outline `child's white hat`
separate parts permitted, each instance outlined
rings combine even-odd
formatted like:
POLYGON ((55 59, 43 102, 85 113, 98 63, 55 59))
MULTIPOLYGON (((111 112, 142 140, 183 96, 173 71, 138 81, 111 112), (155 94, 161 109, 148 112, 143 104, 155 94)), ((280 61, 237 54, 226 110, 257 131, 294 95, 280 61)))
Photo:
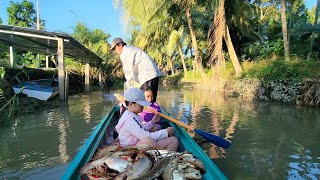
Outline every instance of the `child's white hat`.
POLYGON ((125 100, 131 102, 135 102, 142 106, 150 106, 151 104, 150 102, 146 101, 144 94, 144 92, 139 88, 130 88, 128 89, 124 92, 125 100))

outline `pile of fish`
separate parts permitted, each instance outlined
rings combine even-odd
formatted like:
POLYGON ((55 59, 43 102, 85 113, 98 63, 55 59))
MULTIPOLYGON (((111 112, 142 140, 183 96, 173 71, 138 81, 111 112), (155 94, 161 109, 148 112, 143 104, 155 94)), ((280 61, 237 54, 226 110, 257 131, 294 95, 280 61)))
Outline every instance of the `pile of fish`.
POLYGON ((177 152, 161 149, 156 149, 145 146, 136 146, 120 148, 119 143, 115 143, 97 151, 91 161, 80 169, 81 179, 109 180, 110 179, 128 180, 135 179, 158 179, 169 180, 180 179, 178 180, 187 179, 202 179, 202 174, 206 173, 205 167, 201 161, 197 159, 189 152, 177 152))

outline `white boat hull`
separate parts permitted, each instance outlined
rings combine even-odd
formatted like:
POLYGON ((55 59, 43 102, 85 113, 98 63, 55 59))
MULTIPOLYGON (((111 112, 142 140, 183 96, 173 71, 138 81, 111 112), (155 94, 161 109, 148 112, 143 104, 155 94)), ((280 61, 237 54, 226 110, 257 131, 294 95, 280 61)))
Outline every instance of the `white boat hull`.
POLYGON ((15 93, 17 94, 21 93, 25 94, 29 97, 31 97, 36 98, 40 100, 48 100, 53 97, 57 95, 58 93, 58 91, 48 92, 41 91, 28 89, 24 88, 19 88, 13 87, 15 93))
POLYGON ((38 79, 40 80, 28 81, 22 82, 19 84, 13 86, 13 89, 16 94, 22 93, 25 94, 29 97, 31 97, 36 98, 40 100, 47 100, 57 95, 58 93, 58 86, 53 86, 52 83, 53 83, 52 79, 38 79))

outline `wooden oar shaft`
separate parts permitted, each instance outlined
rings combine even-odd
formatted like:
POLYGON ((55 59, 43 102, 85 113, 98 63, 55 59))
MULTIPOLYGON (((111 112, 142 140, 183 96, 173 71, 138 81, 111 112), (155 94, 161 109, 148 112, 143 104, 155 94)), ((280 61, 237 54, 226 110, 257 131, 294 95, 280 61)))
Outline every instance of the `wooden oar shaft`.
POLYGON ((178 120, 173 118, 161 113, 154 110, 150 108, 146 107, 144 108, 154 114, 158 114, 162 117, 172 122, 185 128, 190 130, 194 131, 194 128, 190 126, 185 124, 178 120))

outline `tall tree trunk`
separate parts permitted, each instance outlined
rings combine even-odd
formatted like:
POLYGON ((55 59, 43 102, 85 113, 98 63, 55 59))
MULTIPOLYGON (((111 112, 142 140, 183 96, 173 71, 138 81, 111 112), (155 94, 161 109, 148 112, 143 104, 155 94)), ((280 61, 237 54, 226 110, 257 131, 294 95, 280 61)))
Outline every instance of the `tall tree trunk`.
POLYGON ((187 71, 187 70, 184 57, 182 50, 181 44, 179 43, 178 42, 178 47, 179 53, 181 57, 181 61, 183 66, 184 75, 186 75, 187 71))
MULTIPOLYGON (((307 60, 309 60, 313 49, 313 47, 315 36, 316 35, 315 32, 312 32, 311 40, 310 44, 310 48, 307 58, 307 60)), ((318 18, 318 13, 320 6, 319 8, 320 4, 320 0, 318 0, 317 3, 316 8, 315 15, 314 28, 317 24, 318 18)))
POLYGON ((230 35, 229 30, 227 24, 226 26, 226 30, 225 30, 226 32, 224 37, 227 47, 232 63, 236 73, 236 76, 239 76, 242 71, 242 68, 240 64, 234 48, 230 35))
POLYGON ((221 0, 219 4, 218 10, 216 12, 214 16, 213 23, 210 27, 208 34, 209 34, 208 38, 209 44, 209 48, 208 48, 211 53, 209 63, 213 65, 212 67, 217 71, 214 72, 218 75, 220 74, 220 70, 225 67, 225 62, 223 50, 223 41, 225 34, 225 24, 226 26, 225 19, 224 0, 221 0))
POLYGON ((202 60, 198 46, 196 38, 195 31, 193 25, 190 9, 191 9, 189 5, 186 8, 186 14, 188 25, 190 32, 191 39, 193 48, 195 53, 195 59, 197 63, 198 69, 201 74, 204 74, 204 72, 202 64, 202 60))
POLYGON ((288 39, 288 44, 290 44, 291 40, 291 30, 292 26, 291 28, 292 24, 292 16, 293 12, 292 14, 293 10, 293 4, 295 3, 292 3, 289 10, 289 15, 288 30, 288 35, 287 33, 288 39))
POLYGON ((286 12, 286 4, 285 0, 281 0, 281 14, 282 28, 283 38, 284 48, 284 52, 285 58, 286 60, 290 60, 289 49, 288 37, 287 30, 286 12))
POLYGON ((169 61, 168 65, 171 70, 171 74, 174 74, 173 63, 172 58, 173 60, 173 55, 171 55, 169 59, 169 61))

